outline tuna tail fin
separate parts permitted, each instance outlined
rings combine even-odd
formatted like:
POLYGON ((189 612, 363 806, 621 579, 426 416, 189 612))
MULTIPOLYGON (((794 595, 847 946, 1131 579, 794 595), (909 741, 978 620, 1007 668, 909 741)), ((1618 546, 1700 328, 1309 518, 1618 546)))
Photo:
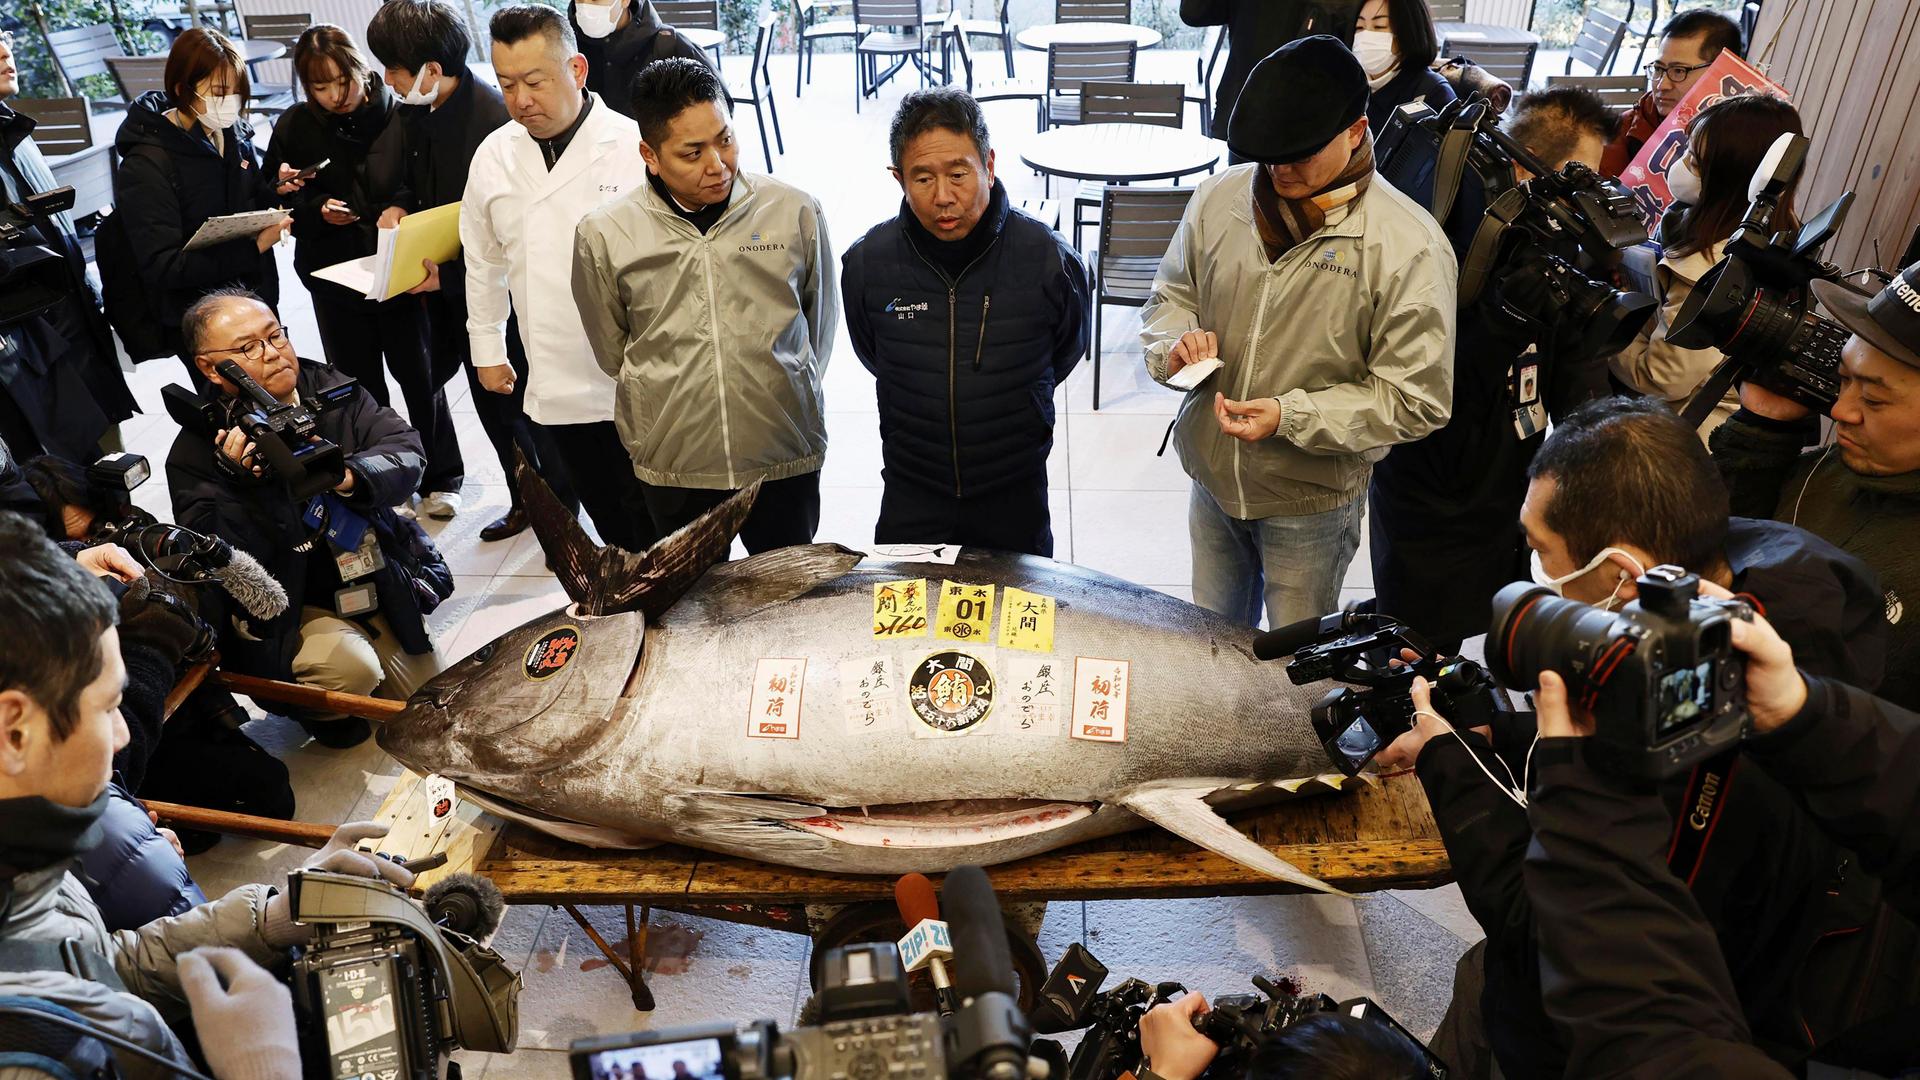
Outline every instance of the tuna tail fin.
POLYGON ((758 479, 678 531, 657 542, 640 554, 611 545, 596 545, 580 525, 575 514, 568 511, 516 447, 516 477, 523 502, 540 545, 551 560, 563 588, 585 615, 602 616, 638 610, 651 622, 673 605, 710 567, 727 559, 732 542, 747 518, 762 484, 758 479))
POLYGON ((1203 848, 1263 874, 1311 889, 1343 897, 1351 895, 1311 876, 1267 850, 1220 817, 1205 800, 1211 793, 1233 785, 1235 780, 1206 779, 1186 779, 1143 784, 1118 797, 1116 804, 1203 848))

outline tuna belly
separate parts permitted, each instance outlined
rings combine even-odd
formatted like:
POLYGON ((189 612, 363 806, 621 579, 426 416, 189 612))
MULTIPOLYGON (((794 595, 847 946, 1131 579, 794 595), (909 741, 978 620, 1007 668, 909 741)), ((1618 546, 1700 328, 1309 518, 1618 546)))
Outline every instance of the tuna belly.
POLYGON ((786 826, 852 846, 927 850, 1009 843, 1063 829, 1092 816, 1099 808, 1098 804, 1034 800, 951 800, 835 811, 785 822, 786 826))

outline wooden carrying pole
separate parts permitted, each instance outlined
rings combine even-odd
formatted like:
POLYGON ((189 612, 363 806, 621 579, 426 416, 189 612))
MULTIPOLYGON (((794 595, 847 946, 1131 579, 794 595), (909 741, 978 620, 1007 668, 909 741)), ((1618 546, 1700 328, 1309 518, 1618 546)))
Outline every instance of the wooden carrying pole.
POLYGON ((142 800, 146 808, 158 816, 160 822, 166 825, 315 848, 323 847, 333 836, 336 826, 277 819, 151 800, 142 800))
POLYGON ((221 671, 214 674, 214 682, 228 689, 258 699, 331 713, 341 713, 377 722, 385 721, 403 713, 407 707, 405 702, 334 691, 287 682, 221 671))

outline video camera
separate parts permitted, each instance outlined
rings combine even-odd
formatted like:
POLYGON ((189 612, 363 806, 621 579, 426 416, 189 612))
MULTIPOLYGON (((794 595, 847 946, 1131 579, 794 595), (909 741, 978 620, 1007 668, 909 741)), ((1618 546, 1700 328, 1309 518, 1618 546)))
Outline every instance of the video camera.
POLYGON ((1615 353, 1632 341, 1653 316, 1657 301, 1643 294, 1619 290, 1587 274, 1620 251, 1647 242, 1646 226, 1630 196, 1578 161, 1557 173, 1498 127, 1498 114, 1478 92, 1437 112, 1421 101, 1399 107, 1375 143, 1380 175, 1427 207, 1452 236, 1471 225, 1472 239, 1460 261, 1459 306, 1464 310, 1485 297, 1494 310, 1529 329, 1549 357, 1574 364, 1615 353), (1455 212, 1477 213, 1482 200, 1457 201, 1469 167, 1485 200, 1478 222, 1452 222, 1455 212), (1516 164, 1533 175, 1531 181, 1519 181, 1516 164))
MULTIPOLYGON (((1085 1033, 1070 1060, 1064 1080, 1116 1080, 1133 1069, 1142 1056, 1139 1028, 1142 1019, 1156 1005, 1173 1000, 1187 991, 1177 982, 1148 983, 1131 977, 1109 991, 1099 992, 1109 970, 1077 942, 1069 947, 1041 990, 1041 1003, 1031 1016, 1035 1029, 1044 1035, 1084 1029, 1085 1033)), ((1449 1067, 1369 998, 1338 1002, 1324 994, 1303 994, 1287 980, 1276 982, 1257 975, 1251 979, 1259 994, 1224 995, 1212 1001, 1210 1010, 1193 1017, 1194 1028, 1221 1048, 1203 1076, 1212 1080, 1244 1080, 1259 1045, 1285 1028, 1314 1014, 1336 1012, 1383 1024, 1402 1035, 1410 1045, 1424 1053, 1426 1074, 1432 1080, 1448 1080, 1449 1067)))
POLYGON ((1802 172, 1811 140, 1788 132, 1774 142, 1750 182, 1747 214, 1726 244, 1724 258, 1701 278, 1677 312, 1667 340, 1683 348, 1717 348, 1727 356, 1681 413, 1690 425, 1699 425, 1740 375, 1824 415, 1838 399, 1840 354, 1850 332, 1837 323, 1815 314, 1809 284, 1817 278, 1846 283, 1839 269, 1818 259, 1817 252, 1842 226, 1855 194, 1849 190, 1795 232, 1770 233, 1782 196, 1802 172))
POLYGON ((74 189, 66 185, 13 202, 0 201, 0 327, 22 321, 52 308, 68 296, 73 278, 62 254, 44 245, 39 225, 53 215, 72 209, 75 199, 74 189))
POLYGON ((498 890, 487 880, 466 874, 452 874, 427 891, 424 906, 384 881, 305 869, 289 875, 289 904, 296 922, 315 927, 315 939, 295 958, 291 980, 305 1076, 344 1080, 372 1076, 398 1080, 436 1080, 443 1075, 458 1080, 459 1066, 443 1060, 452 1049, 509 1054, 517 1043, 519 976, 491 949, 478 942, 497 928, 504 906, 498 890))
POLYGON ((999 908, 985 873, 977 867, 961 867, 946 875, 941 904, 950 916, 956 968, 953 984, 961 1005, 951 1016, 911 1012, 909 989, 897 945, 886 943, 849 946, 829 952, 818 1000, 820 1024, 782 1032, 773 1021, 727 1022, 578 1040, 570 1048, 575 1080, 885 1080, 1027 1080, 1031 1029, 1015 1000, 1011 957, 999 908))
MULTIPOLYGON (((350 398, 358 384, 350 379, 319 392, 311 408, 302 399, 290 404, 274 398, 230 358, 217 363, 216 372, 240 390, 239 397, 206 401, 176 383, 162 388, 169 414, 185 429, 211 439, 218 431, 238 425, 268 462, 259 481, 283 483, 294 500, 304 500, 335 488, 345 476, 346 465, 341 447, 318 434, 318 416, 350 398)), ((215 464, 240 481, 254 482, 255 476, 216 451, 215 464)))
POLYGON ((1379 751, 1412 726, 1414 709, 1410 691, 1415 677, 1427 679, 1435 709, 1462 726, 1489 724, 1493 712, 1508 710, 1508 702, 1480 665, 1465 659, 1441 660, 1422 636, 1395 618, 1379 614, 1340 612, 1271 630, 1255 639, 1254 655, 1265 661, 1290 656, 1285 672, 1296 686, 1332 679, 1364 687, 1358 691, 1346 685, 1329 691, 1310 711, 1316 733, 1333 764, 1348 776, 1357 774, 1379 751), (1416 659, 1407 660, 1402 650, 1411 652, 1416 659))
POLYGON ((1566 679, 1572 702, 1593 712, 1597 722, 1592 751, 1595 761, 1617 772, 1652 780, 1677 774, 1739 742, 1751 725, 1745 698, 1745 658, 1732 646, 1732 621, 1752 619, 1753 609, 1743 601, 1698 597, 1699 577, 1675 566, 1657 566, 1638 579, 1639 597, 1617 613, 1563 598, 1532 582, 1509 584, 1496 595, 1486 650, 1490 666, 1501 684, 1516 690, 1536 690, 1540 671, 1553 670, 1566 679))

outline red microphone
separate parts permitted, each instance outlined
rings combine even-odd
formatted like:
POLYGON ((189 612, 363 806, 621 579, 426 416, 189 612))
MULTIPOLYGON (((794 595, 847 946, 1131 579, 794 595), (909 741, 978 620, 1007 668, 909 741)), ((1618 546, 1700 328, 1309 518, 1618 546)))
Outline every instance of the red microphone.
POLYGON ((946 962, 954 957, 947 924, 940 920, 937 895, 931 881, 923 874, 913 873, 899 879, 894 889, 897 907, 909 933, 898 942, 903 964, 907 971, 927 969, 934 983, 939 1011, 944 1015, 951 1015, 958 1003, 946 971, 946 962))

